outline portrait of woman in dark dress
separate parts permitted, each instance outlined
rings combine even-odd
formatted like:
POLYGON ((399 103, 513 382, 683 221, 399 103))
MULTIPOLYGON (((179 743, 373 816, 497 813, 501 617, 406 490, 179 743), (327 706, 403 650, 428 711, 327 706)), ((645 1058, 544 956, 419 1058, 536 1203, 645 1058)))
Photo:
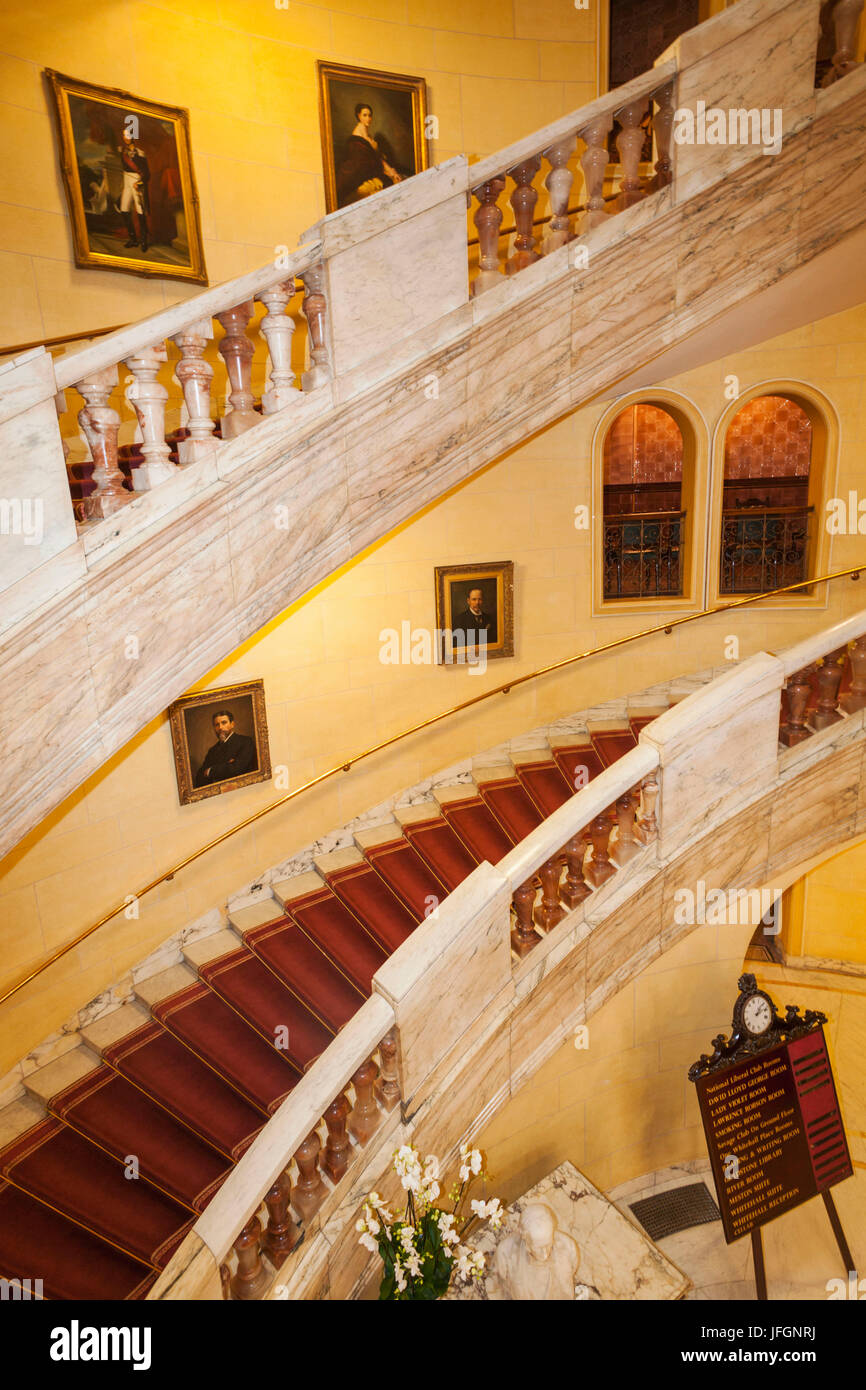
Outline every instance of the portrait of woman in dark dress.
POLYGON ((336 172, 338 206, 345 206, 402 181, 403 175, 393 166, 393 154, 388 144, 379 133, 375 138, 371 132, 373 116, 372 107, 365 103, 358 103, 355 108, 356 125, 346 141, 342 160, 336 172))

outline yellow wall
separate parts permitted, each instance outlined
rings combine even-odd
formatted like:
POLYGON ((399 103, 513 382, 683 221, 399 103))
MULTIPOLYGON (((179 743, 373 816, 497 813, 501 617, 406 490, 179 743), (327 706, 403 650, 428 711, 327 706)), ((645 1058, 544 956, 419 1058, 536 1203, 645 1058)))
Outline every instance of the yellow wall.
POLYGON ((789 909, 791 918, 785 929, 785 957, 806 957, 824 960, 852 962, 862 967, 866 966, 866 841, 828 860, 808 873, 793 887, 789 909))
MULTIPOLYGON (((590 405, 530 440, 378 545, 275 622, 200 683, 211 688, 254 677, 264 678, 273 764, 288 767, 291 788, 400 729, 516 675, 648 625, 647 615, 591 617, 590 533, 573 528, 574 506, 591 503, 590 457, 594 429, 606 406, 590 405), (382 628, 434 627, 434 565, 502 559, 515 561, 516 656, 491 663, 482 677, 463 669, 381 665, 378 658, 382 628)), ((4 1008, 0 1073, 173 932, 215 907, 260 873, 406 786, 507 738, 603 700, 724 662, 727 637, 739 637, 741 658, 758 649, 778 650, 864 604, 863 585, 844 581, 832 587, 828 611, 757 607, 684 627, 529 685, 411 738, 265 819, 142 901, 140 920, 116 919, 4 1008)), ((153 722, 0 864, 1 987, 199 845, 276 797, 270 782, 186 807, 178 807, 168 726, 164 718, 153 722)), ((836 492, 865 491, 866 423, 862 410, 866 357, 865 306, 664 383, 693 402, 709 433, 726 408, 725 377, 736 372, 743 390, 778 376, 809 381, 834 402, 840 416, 841 450, 836 492)), ((841 569, 862 559, 861 537, 833 537, 830 566, 841 569)))
POLYGON ((431 164, 464 152, 471 158, 490 153, 596 96, 596 6, 582 12, 565 0, 375 0, 331 0, 318 6, 294 0, 283 10, 270 0, 91 0, 82 6, 54 0, 15 5, 8 0, 0 8, 0 348, 137 319, 191 293, 176 282, 74 267, 70 232, 59 171, 57 144, 40 69, 52 67, 77 78, 190 110, 193 161, 201 202, 202 229, 210 283, 215 284, 266 263, 278 244, 293 247, 300 233, 324 213, 315 59, 323 59, 422 76, 428 83, 428 110, 439 119, 439 138, 431 144, 431 164))

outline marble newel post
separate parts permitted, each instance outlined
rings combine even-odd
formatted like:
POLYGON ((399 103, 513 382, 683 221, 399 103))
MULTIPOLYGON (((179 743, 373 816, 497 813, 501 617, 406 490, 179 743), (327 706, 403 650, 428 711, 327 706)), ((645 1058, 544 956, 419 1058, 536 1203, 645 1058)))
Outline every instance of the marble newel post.
POLYGON ((126 359, 126 365, 132 374, 132 380, 126 384, 125 398, 135 411, 142 438, 141 449, 143 457, 142 463, 133 470, 133 486, 136 491, 149 490, 176 476, 176 468, 170 460, 170 450, 165 438, 165 407, 168 396, 167 390, 157 379, 160 366, 168 360, 165 344, 161 342, 151 347, 145 348, 126 359))

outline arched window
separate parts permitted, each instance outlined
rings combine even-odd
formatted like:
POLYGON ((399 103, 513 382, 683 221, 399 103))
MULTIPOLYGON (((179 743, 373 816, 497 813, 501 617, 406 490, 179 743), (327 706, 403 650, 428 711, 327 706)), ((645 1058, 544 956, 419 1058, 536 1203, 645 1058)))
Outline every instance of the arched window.
POLYGON ((809 574, 810 542, 814 537, 816 518, 810 491, 813 439, 812 421, 803 406, 787 395, 755 395, 731 418, 725 437, 719 588, 720 595, 750 594, 805 581, 809 574))
POLYGON ((684 530, 686 515, 682 502, 684 439, 674 415, 657 405, 643 402, 627 406, 610 423, 603 443, 603 599, 609 601, 681 596, 683 591, 684 530))

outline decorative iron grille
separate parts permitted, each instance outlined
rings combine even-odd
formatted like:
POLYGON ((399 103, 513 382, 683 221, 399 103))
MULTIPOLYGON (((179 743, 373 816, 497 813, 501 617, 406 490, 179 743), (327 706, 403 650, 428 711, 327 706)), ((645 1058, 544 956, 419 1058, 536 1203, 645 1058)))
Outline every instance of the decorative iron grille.
POLYGON ((806 580, 811 507, 723 511, 721 559, 721 592, 727 594, 744 594, 782 587, 806 580))
POLYGON ((682 594, 682 546, 685 511, 674 512, 640 513, 604 517, 604 599, 670 596, 682 594))

